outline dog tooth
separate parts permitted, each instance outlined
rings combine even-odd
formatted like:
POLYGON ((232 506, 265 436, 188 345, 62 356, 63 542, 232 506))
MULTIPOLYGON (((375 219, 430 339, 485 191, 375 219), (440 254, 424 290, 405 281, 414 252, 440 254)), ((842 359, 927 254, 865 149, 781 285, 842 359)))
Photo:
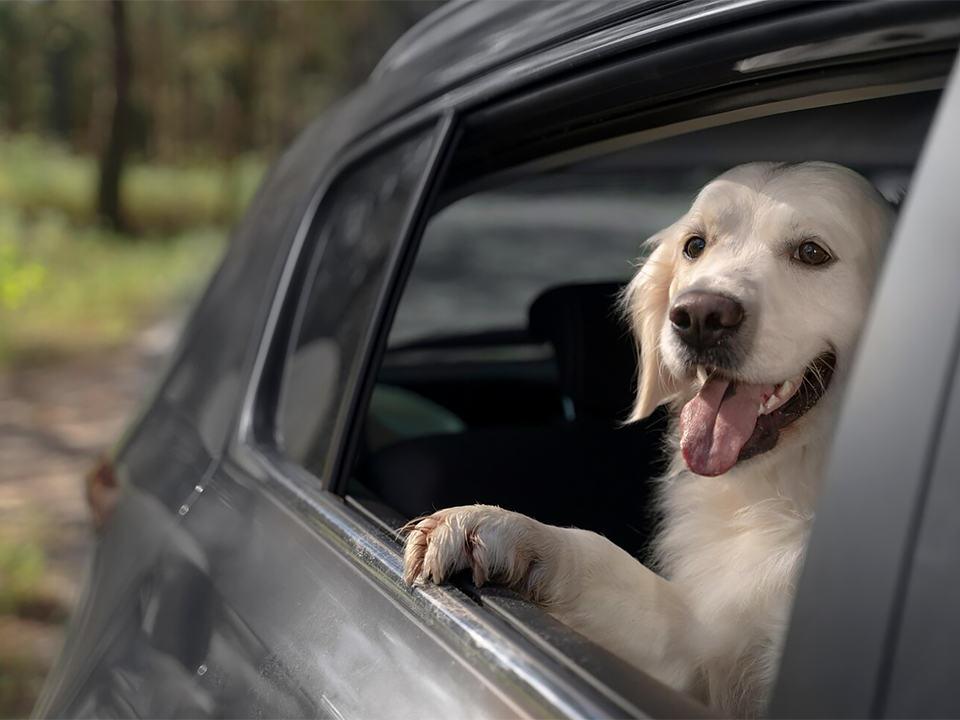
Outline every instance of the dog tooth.
POLYGON ((764 414, 768 414, 778 408, 782 403, 781 398, 775 393, 765 401, 764 405, 764 414))

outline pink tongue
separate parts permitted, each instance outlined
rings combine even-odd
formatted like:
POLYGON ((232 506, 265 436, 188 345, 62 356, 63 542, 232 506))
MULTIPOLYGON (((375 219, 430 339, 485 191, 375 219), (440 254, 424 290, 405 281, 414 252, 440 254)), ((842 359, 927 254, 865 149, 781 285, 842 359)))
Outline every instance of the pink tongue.
POLYGON ((690 470, 699 475, 716 476, 727 472, 735 465, 741 450, 754 431, 757 421, 759 405, 774 391, 775 385, 754 385, 739 383, 733 385, 727 380, 710 377, 697 395, 684 406, 680 415, 681 448, 685 462, 690 470))

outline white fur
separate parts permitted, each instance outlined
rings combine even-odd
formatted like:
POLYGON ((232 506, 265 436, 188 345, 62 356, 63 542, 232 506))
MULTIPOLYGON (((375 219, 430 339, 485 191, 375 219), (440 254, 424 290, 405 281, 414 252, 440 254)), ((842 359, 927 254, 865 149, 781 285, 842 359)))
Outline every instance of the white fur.
POLYGON ((679 360, 680 345, 667 318, 672 299, 683 290, 717 291, 740 300, 755 329, 754 341, 735 374, 740 382, 775 383, 797 375, 828 348, 835 351, 839 360, 832 385, 813 409, 783 430, 776 448, 711 479, 689 472, 677 448, 676 421, 671 436, 672 460, 659 490, 664 522, 656 544, 654 573, 607 539, 588 531, 547 526, 519 514, 487 506, 451 508, 412 523, 405 550, 406 581, 441 581, 457 570, 470 567, 478 584, 491 579, 513 587, 573 628, 657 678, 723 712, 743 717, 760 714, 778 663, 797 576, 803 557, 842 385, 869 301, 874 276, 893 217, 892 209, 866 180, 848 169, 826 163, 791 165, 757 163, 734 168, 704 187, 683 219, 651 238, 652 252, 624 293, 624 305, 641 348, 641 368, 634 421, 667 402, 677 411, 699 389, 699 381, 679 360), (798 242, 813 238, 835 258, 827 267, 808 267, 790 257, 798 242), (693 262, 683 256, 683 245, 693 233, 704 235, 708 248, 693 262))

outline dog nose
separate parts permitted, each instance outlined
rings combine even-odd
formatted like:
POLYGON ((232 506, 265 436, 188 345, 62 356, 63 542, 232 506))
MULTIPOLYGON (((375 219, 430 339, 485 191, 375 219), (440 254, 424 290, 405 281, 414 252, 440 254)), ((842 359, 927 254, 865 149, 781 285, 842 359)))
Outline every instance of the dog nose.
POLYGON ((675 331, 681 340, 692 349, 698 352, 717 347, 727 338, 735 333, 741 325, 744 314, 743 306, 735 300, 719 294, 702 292, 689 292, 678 297, 670 310, 669 317, 675 331))

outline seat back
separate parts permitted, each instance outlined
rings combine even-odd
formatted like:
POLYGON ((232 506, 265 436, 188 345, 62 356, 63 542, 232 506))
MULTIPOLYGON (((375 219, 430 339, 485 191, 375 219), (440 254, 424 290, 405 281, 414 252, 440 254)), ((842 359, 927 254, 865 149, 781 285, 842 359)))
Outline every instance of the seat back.
POLYGON ((637 361, 637 350, 629 329, 620 316, 618 301, 624 282, 605 282, 562 285, 547 289, 532 304, 529 311, 529 332, 534 338, 551 343, 557 359, 563 392, 573 405, 575 417, 616 421, 626 419, 633 401, 637 361))
POLYGON ((632 402, 637 353, 630 335, 616 317, 616 303, 621 283, 598 283, 551 288, 538 297, 530 309, 530 334, 554 345, 560 370, 561 390, 574 406, 574 418, 546 426, 472 429, 459 433, 417 438, 383 449, 369 458, 360 472, 363 484, 389 505, 411 518, 443 507, 476 503, 494 504, 523 513, 550 524, 585 528, 600 532, 629 552, 640 553, 650 536, 653 522, 649 512, 650 481, 660 470, 662 432, 665 426, 661 418, 628 426, 620 425, 632 402))

